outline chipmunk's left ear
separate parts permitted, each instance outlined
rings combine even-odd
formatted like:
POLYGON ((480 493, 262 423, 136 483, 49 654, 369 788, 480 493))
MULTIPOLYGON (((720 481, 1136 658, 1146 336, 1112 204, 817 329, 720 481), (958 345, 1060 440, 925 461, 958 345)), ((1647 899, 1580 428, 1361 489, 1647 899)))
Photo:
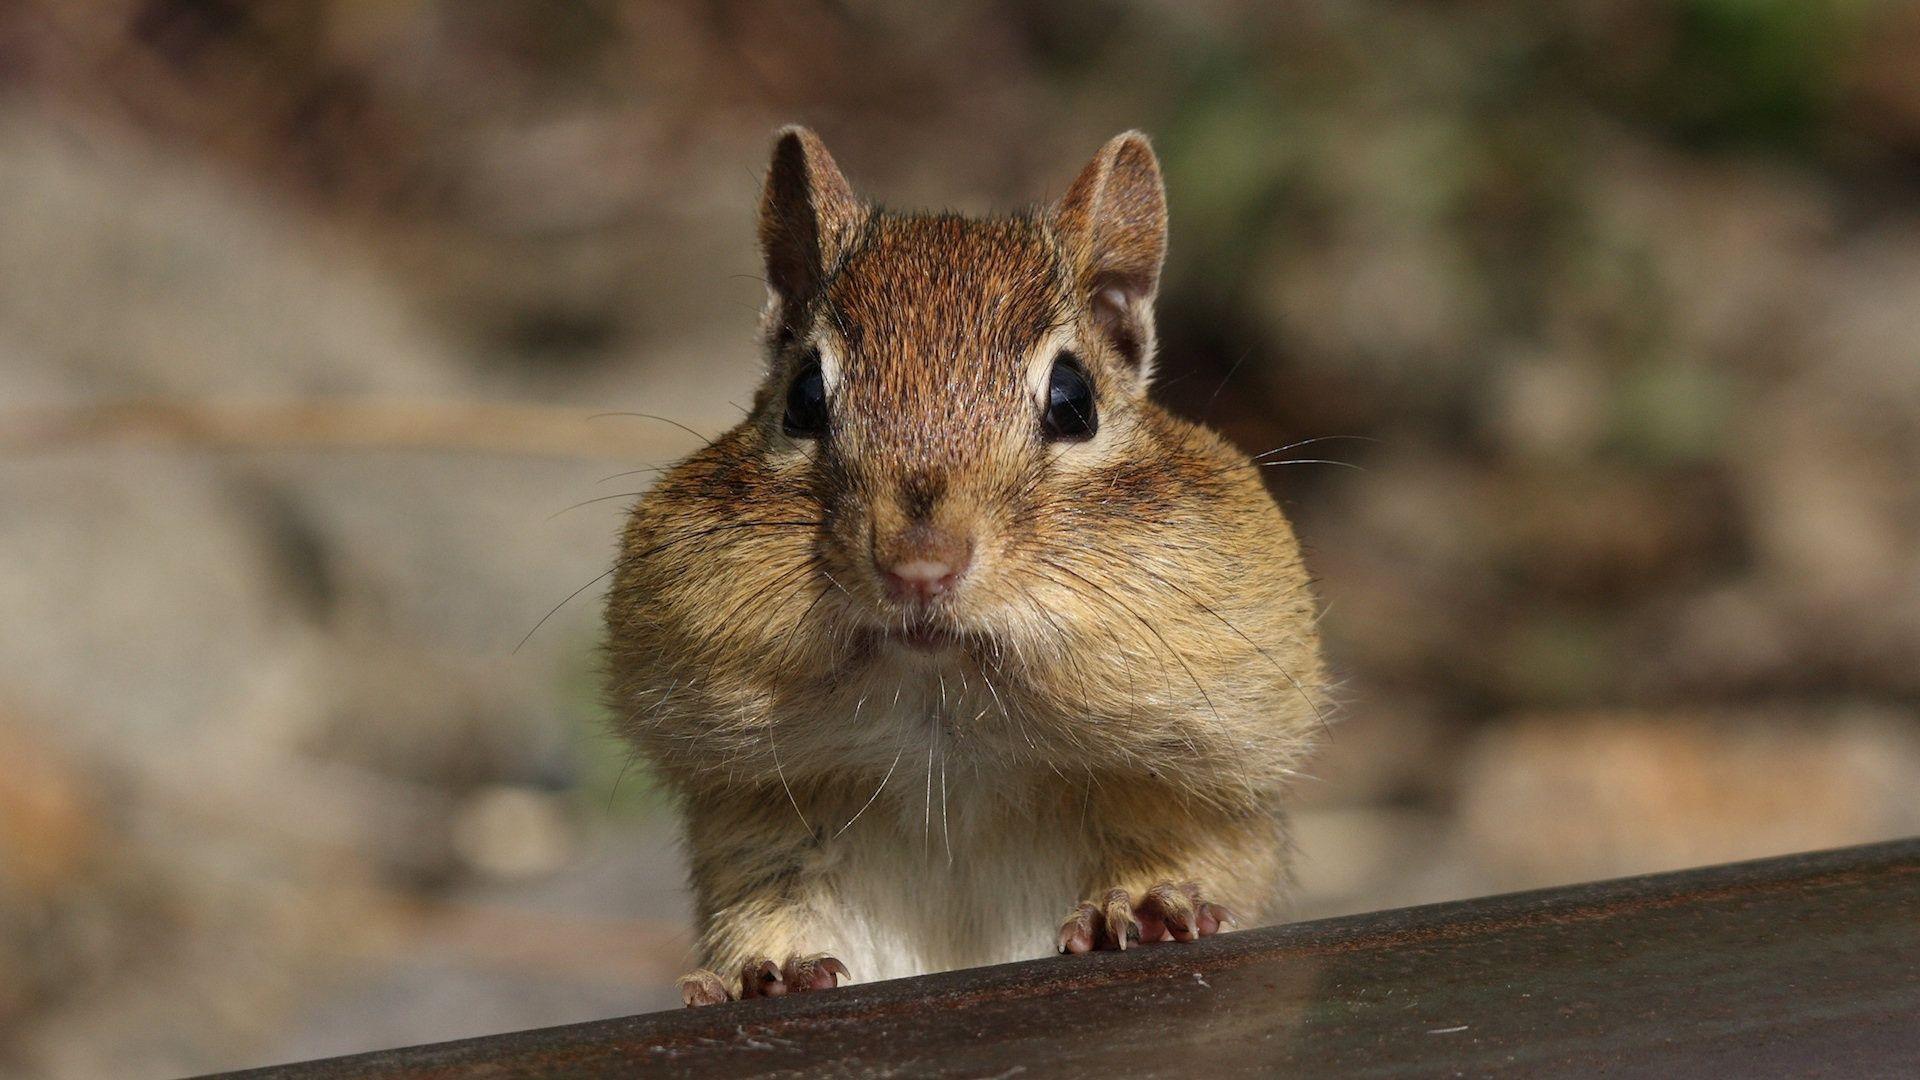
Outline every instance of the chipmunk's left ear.
POLYGON ((1079 279, 1097 324, 1127 360, 1146 376, 1155 349, 1152 307, 1167 246, 1167 212, 1160 166, 1145 134, 1129 130, 1108 142, 1072 183, 1052 211, 1055 227, 1075 262, 1079 279))
POLYGON ((769 314, 775 338, 798 331, 793 320, 815 297, 851 244, 869 211, 856 196, 819 137, 804 127, 790 126, 779 131, 764 183, 758 230, 773 302, 769 314))

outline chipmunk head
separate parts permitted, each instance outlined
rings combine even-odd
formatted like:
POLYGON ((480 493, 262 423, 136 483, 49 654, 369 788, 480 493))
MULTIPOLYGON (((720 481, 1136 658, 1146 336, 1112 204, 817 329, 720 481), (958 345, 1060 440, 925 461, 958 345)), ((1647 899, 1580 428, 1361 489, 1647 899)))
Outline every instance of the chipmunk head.
POLYGON ((1249 460, 1211 432, 1168 415, 1147 398, 1156 342, 1152 306, 1168 241, 1161 171, 1145 136, 1129 132, 1107 142, 1050 207, 988 219, 889 212, 858 199, 817 136, 796 127, 779 134, 763 193, 758 226, 770 295, 764 324, 768 371, 747 420, 668 473, 634 510, 608 610, 617 704, 658 759, 733 776, 768 757, 777 725, 787 776, 899 758, 899 736, 864 712, 873 699, 913 697, 916 677, 943 714, 967 713, 976 745, 1055 756, 1101 733, 1115 755, 1235 756, 1269 730, 1275 697, 1317 677, 1308 600, 1291 535, 1249 460), (960 686, 992 696, 957 703, 960 686))
POLYGON ((1144 135, 1127 132, 1108 143, 1050 210, 981 222, 950 215, 896 215, 860 202, 817 137, 801 128, 780 135, 764 189, 759 228, 770 290, 767 325, 771 372, 756 413, 770 467, 807 475, 827 518, 821 564, 877 630, 909 647, 938 647, 987 626, 1021 591, 1020 575, 1037 571, 1021 556, 1036 512, 1061 496, 1061 479, 1123 461, 1138 429, 1154 348, 1152 304, 1167 241, 1161 171, 1144 135))

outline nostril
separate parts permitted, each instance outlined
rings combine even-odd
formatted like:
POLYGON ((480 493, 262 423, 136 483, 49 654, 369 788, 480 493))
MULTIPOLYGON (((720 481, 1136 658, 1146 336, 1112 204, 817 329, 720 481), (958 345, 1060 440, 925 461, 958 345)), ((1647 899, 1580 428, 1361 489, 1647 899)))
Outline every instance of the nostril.
POLYGON ((952 590, 966 573, 970 559, 970 544, 941 555, 919 553, 884 566, 882 570, 889 592, 897 599, 929 599, 952 590))
POLYGON ((895 564, 888 572, 893 576, 907 583, 918 586, 938 586, 952 577, 953 569, 946 561, 926 559, 916 559, 895 564))

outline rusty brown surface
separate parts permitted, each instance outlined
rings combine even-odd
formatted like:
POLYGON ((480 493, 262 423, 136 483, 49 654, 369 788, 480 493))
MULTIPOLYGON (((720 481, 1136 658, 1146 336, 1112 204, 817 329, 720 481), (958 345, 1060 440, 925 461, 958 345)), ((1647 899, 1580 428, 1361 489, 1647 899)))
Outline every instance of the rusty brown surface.
POLYGON ((1920 1076, 1920 839, 1727 866, 1304 923, 1090 957, 1064 957, 855 987, 819 994, 632 1017, 231 1074, 262 1079, 668 1076, 1342 1076, 1920 1076))

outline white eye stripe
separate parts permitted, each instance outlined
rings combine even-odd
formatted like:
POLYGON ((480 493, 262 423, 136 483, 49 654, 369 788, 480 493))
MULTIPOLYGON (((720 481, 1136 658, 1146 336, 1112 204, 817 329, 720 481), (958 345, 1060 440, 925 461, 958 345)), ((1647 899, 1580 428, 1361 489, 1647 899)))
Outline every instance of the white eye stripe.
POLYGON ((843 361, 829 335, 817 330, 807 341, 808 348, 818 357, 824 385, 829 399, 833 397, 840 383, 843 372, 843 361))
POLYGON ((1025 376, 1030 396, 1037 408, 1044 412, 1050 403, 1050 388, 1052 368, 1058 354, 1072 348, 1072 337, 1063 330, 1054 330, 1043 339, 1029 356, 1025 371, 1025 376))

